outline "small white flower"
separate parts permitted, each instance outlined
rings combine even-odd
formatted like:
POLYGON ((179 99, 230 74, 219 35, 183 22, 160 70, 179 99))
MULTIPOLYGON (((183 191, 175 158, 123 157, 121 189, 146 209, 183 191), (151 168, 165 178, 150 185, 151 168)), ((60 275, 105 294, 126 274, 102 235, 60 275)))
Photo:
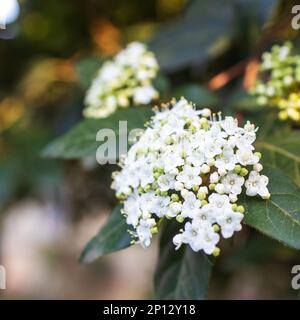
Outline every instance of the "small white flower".
POLYGON ((230 198, 226 195, 220 195, 216 193, 214 193, 210 195, 208 199, 210 204, 212 205, 217 215, 218 214, 222 214, 224 211, 231 210, 231 205, 229 199, 230 198))
POLYGON ((217 172, 215 172, 211 174, 210 177, 210 183, 217 183, 219 180, 219 176, 217 172))
POLYGON ((170 204, 171 217, 172 216, 173 217, 180 213, 182 209, 182 204, 179 202, 174 202, 170 204))
POLYGON ((162 217, 167 212, 169 203, 170 203, 170 197, 166 196, 166 197, 161 196, 157 196, 154 201, 152 208, 154 214, 155 213, 158 217, 162 217))
POLYGON ((253 167, 254 171, 259 172, 263 170, 263 166, 259 163, 257 163, 253 165, 253 167))
POLYGON ((215 191, 220 194, 224 194, 225 192, 225 188, 223 184, 222 183, 218 183, 215 187, 215 191))
POLYGON ((222 128, 224 129, 227 134, 231 135, 235 134, 238 130, 238 127, 237 120, 231 117, 225 117, 225 118, 221 123, 222 128))
POLYGON ((208 204, 198 210, 194 218, 196 221, 200 220, 200 224, 209 224, 210 226, 214 223, 216 222, 216 212, 214 206, 210 204, 208 204))
POLYGON ((223 167, 222 168, 218 168, 218 171, 217 171, 220 176, 222 177, 226 175, 227 174, 227 170, 223 167))
POLYGON ((264 198, 264 199, 268 199, 270 196, 270 194, 267 188, 268 181, 269 181, 268 177, 261 175, 257 172, 255 171, 251 171, 248 178, 245 183, 246 189, 246 194, 249 196, 256 196, 257 194, 264 198))
POLYGON ((199 192, 203 193, 208 194, 208 188, 205 186, 199 188, 199 192))
POLYGON ((243 148, 244 149, 238 149, 236 153, 238 162, 242 165, 245 166, 249 165, 253 165, 259 162, 259 158, 258 156, 253 154, 251 150, 243 148))
POLYGON ((230 149, 224 149, 222 155, 218 157, 215 163, 215 166, 220 170, 225 170, 223 169, 230 171, 234 169, 237 162, 237 160, 233 150, 233 149, 228 148, 230 149))
POLYGON ((136 104, 149 104, 150 102, 158 97, 157 91, 151 86, 146 86, 148 87, 140 87, 135 89, 134 92, 133 99, 136 104))
POLYGON ((190 154, 187 157, 187 161, 191 163, 194 166, 200 166, 204 163, 205 159, 204 153, 200 150, 192 150, 190 154))
POLYGON ((209 230, 205 229, 203 236, 202 234, 203 244, 203 251, 207 254, 209 255, 213 253, 216 247, 216 244, 219 242, 220 238, 219 234, 218 234, 211 229, 209 230))
POLYGON ((224 238, 230 238, 233 234, 235 231, 239 231, 242 229, 241 222, 243 218, 243 214, 239 213, 240 212, 235 212, 231 210, 227 210, 217 217, 217 223, 220 225, 221 229, 221 233, 224 238))
POLYGON ((203 164, 200 169, 201 173, 205 174, 209 172, 210 170, 210 166, 206 164, 203 164))
POLYGON ((224 185, 224 192, 229 194, 230 193, 238 195, 239 194, 242 192, 242 187, 245 181, 245 179, 237 174, 233 172, 229 172, 222 180, 222 184, 224 185))
POLYGON ((173 237, 173 242, 175 246, 175 250, 178 250, 181 246, 183 243, 183 238, 182 234, 178 234, 173 237))
POLYGON ((217 155, 222 153, 221 143, 222 142, 217 140, 211 139, 209 140, 207 140, 206 147, 204 151, 205 157, 209 159, 214 157, 217 155))
POLYGON ((180 191, 184 189, 184 184, 178 181, 177 180, 174 184, 174 188, 176 191, 180 191))
POLYGON ((139 206, 138 197, 135 193, 127 198, 127 200, 124 204, 124 211, 126 215, 126 220, 127 224, 131 225, 135 227, 138 225, 139 217, 141 216, 142 212, 141 213, 139 206))
POLYGON ((181 213, 183 217, 188 217, 193 218, 197 213, 201 205, 201 204, 200 200, 197 199, 194 193, 190 192, 188 192, 190 193, 186 196, 182 206, 181 213))
POLYGON ((234 203, 235 202, 238 200, 237 195, 232 193, 230 194, 229 195, 230 202, 234 203))
POLYGON ((207 118, 210 117, 211 113, 211 110, 207 108, 203 108, 205 109, 202 109, 200 113, 202 116, 207 118))
POLYGON ((139 225, 136 229, 137 235, 139 239, 139 243, 145 248, 149 246, 151 241, 152 236, 151 229, 156 224, 154 219, 149 218, 147 219, 141 219, 139 223, 139 225))
POLYGON ((175 179, 173 175, 168 174, 164 174, 159 177, 158 181, 157 181, 159 186, 162 191, 167 191, 174 188, 175 179))
POLYGON ((185 226, 184 230, 182 234, 182 238, 181 238, 183 243, 189 244, 193 251, 197 252, 198 251, 202 249, 203 247, 200 235, 199 233, 203 230, 201 230, 197 227, 199 226, 193 226, 192 223, 188 222, 185 225, 185 226))
POLYGON ((179 182, 183 183, 187 189, 191 189, 194 185, 200 185, 202 181, 201 177, 199 176, 200 172, 200 168, 198 167, 193 167, 189 165, 185 165, 182 171, 182 172, 179 173, 176 178, 179 182))

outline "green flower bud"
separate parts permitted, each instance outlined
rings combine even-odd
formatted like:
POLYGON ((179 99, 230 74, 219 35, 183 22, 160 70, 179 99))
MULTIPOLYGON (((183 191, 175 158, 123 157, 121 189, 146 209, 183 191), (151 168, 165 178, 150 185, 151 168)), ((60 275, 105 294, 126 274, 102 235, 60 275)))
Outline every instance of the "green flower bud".
POLYGON ((204 192, 200 192, 197 194, 197 198, 200 200, 204 200, 206 198, 206 194, 204 192))
POLYGON ((144 193, 144 189, 140 186, 138 188, 138 192, 140 193, 144 193))
POLYGON ((173 193, 171 196, 171 200, 175 202, 178 202, 179 200, 179 196, 177 194, 173 193))
POLYGON ((185 150, 182 150, 181 154, 182 158, 186 158, 187 155, 185 150))
POLYGON ((145 192, 148 192, 152 189, 150 184, 147 184, 144 189, 145 192))
POLYGON ((244 177, 244 176, 248 175, 249 171, 245 168, 242 168, 240 172, 240 175, 244 177))
POLYGON ((234 169, 235 173, 239 174, 240 173, 242 168, 241 167, 240 165, 236 165, 234 169))
POLYGON ((191 120, 187 118, 185 124, 188 128, 192 123, 192 121, 191 120))
POLYGON ((196 134, 197 128, 195 126, 191 126, 189 129, 190 132, 194 134, 195 132, 196 134))
POLYGON ((155 227, 152 227, 151 230, 151 234, 157 234, 158 233, 158 229, 155 225, 155 227))
POLYGON ((169 136, 165 139, 165 143, 168 145, 171 145, 174 141, 172 137, 170 136, 169 136))
POLYGON ((164 169, 162 168, 158 168, 157 171, 158 172, 162 174, 164 173, 164 169))
POLYGON ((155 172, 154 175, 153 175, 155 180, 159 180, 158 179, 161 175, 161 173, 157 172, 155 172))
POLYGON ((202 200, 201 202, 201 206, 204 206, 208 204, 209 203, 205 200, 202 200))
POLYGON ((220 248, 216 247, 215 248, 213 252, 213 256, 215 257, 219 256, 221 251, 220 248))
POLYGON ((256 152, 253 154, 259 157, 259 159, 261 159, 262 155, 260 152, 256 152))
POLYGON ((220 226, 218 224, 214 224, 213 227, 213 228, 215 232, 219 232, 220 230, 220 226))
POLYGON ((198 185, 194 185, 192 189, 193 189, 194 192, 197 192, 199 190, 199 186, 198 185))
POLYGON ((244 206, 241 205, 237 207, 237 211, 243 214, 245 211, 245 210, 244 206))
POLYGON ((214 190, 216 185, 214 184, 209 184, 209 190, 212 191, 214 190))
POLYGON ((116 193, 116 198, 119 200, 125 200, 126 198, 126 196, 122 193, 118 193, 117 195, 116 193))
POLYGON ((238 206, 235 202, 233 205, 232 203, 232 209, 233 211, 237 211, 238 206))
POLYGON ((181 215, 177 215, 176 218, 177 222, 182 223, 184 221, 184 217, 181 215))

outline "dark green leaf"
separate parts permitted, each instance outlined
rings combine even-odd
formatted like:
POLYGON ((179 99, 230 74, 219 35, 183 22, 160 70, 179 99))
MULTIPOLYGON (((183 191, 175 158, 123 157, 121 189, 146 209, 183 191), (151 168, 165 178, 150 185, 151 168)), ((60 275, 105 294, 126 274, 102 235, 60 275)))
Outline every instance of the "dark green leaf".
POLYGON ((229 102, 231 108, 235 111, 239 111, 256 112, 261 110, 265 107, 257 104, 256 99, 256 98, 248 94, 247 92, 239 90, 240 91, 235 91, 231 96, 229 102))
POLYGON ((127 140, 126 132, 119 131, 119 121, 127 121, 128 126, 127 131, 138 128, 143 129, 144 127, 144 123, 150 118, 153 113, 152 109, 149 107, 131 107, 127 109, 120 109, 110 116, 110 117, 102 119, 85 119, 69 132, 62 136, 46 147, 46 148, 42 154, 47 157, 71 159, 72 158, 80 158, 90 156, 95 156, 97 148, 100 146, 101 142, 96 142, 96 134, 101 129, 111 129, 116 133, 117 143, 118 144, 119 137, 123 137, 127 140))
POLYGON ((97 72, 103 63, 103 59, 102 59, 98 57, 90 57, 88 58, 82 59, 76 62, 75 67, 78 76, 81 84, 84 89, 88 89, 93 79, 96 75, 97 72))
POLYGON ((277 0, 240 0, 235 2, 237 16, 240 35, 244 44, 247 43, 250 45, 255 41, 262 36, 261 31, 266 22, 272 18, 277 5, 279 1, 277 0))
POLYGON ((283 128, 282 130, 277 130, 277 132, 262 139, 259 139, 256 143, 257 149, 261 151, 263 156, 262 160, 263 164, 268 164, 280 169, 290 176, 300 187, 300 133, 297 131, 288 131, 283 128))
POLYGON ((169 222, 163 231, 160 244, 160 254, 158 260, 158 265, 155 277, 155 289, 156 299, 203 299, 207 292, 212 269, 213 262, 202 252, 193 252, 188 246, 184 246, 177 251, 175 249, 172 239, 176 231, 178 232, 178 224, 169 222))
POLYGON ((153 83, 154 87, 158 90, 160 95, 160 99, 162 100, 162 98, 166 97, 169 92, 170 88, 170 84, 168 78, 163 75, 162 73, 158 73, 158 74, 154 80, 153 83))
POLYGON ((95 237, 90 240, 82 252, 79 260, 83 263, 90 263, 102 256, 125 248, 130 246, 131 237, 128 232, 129 227, 126 223, 126 219, 121 214, 120 210, 122 206, 118 205, 113 211, 111 215, 103 228, 99 232, 95 237))
POLYGON ((218 105, 219 104, 219 100, 217 96, 212 92, 204 88, 197 84, 189 84, 176 88, 173 92, 173 96, 178 99, 182 97, 182 96, 188 100, 189 101, 191 101, 200 107, 214 107, 218 105))
POLYGON ((284 244, 296 249, 300 249, 300 188, 288 177, 279 170, 267 165, 262 173, 269 177, 269 183, 268 187, 271 194, 271 198, 265 201, 257 197, 249 197, 245 196, 244 203, 246 210, 244 221, 244 223, 277 240, 284 244))
POLYGON ((232 1, 227 0, 223 1, 217 0, 211 0, 209 1, 193 1, 187 8, 183 16, 159 29, 150 46, 151 49, 156 53, 160 66, 165 69, 172 70, 196 63, 200 63, 223 52, 227 47, 234 33, 234 14, 232 1))

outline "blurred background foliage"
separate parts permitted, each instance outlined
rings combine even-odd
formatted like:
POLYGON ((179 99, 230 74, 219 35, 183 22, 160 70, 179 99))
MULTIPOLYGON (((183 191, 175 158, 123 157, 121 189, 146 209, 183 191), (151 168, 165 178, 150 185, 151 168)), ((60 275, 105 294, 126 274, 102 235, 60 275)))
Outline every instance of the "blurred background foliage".
MULTIPOLYGON (((146 0, 111 0, 69 0, 57 1, 19 0, 20 13, 16 20, 0 32, 0 242, 0 263, 8 266, 9 286, 3 297, 52 298, 147 298, 152 292, 151 277, 155 265, 156 249, 152 248, 148 253, 136 248, 112 255, 91 266, 80 267, 76 259, 83 246, 102 224, 114 201, 113 193, 109 189, 112 166, 96 166, 92 158, 67 161, 51 160, 41 157, 41 152, 46 144, 68 130, 82 118, 83 98, 93 76, 103 60, 119 51, 126 43, 135 40, 145 41, 156 54, 167 82, 162 83, 167 98, 184 96, 200 106, 210 106, 242 118, 242 112, 259 124, 262 113, 245 91, 252 82, 261 53, 275 43, 291 39, 299 49, 299 33, 291 28, 291 8, 297 1, 253 0, 146 0)), ((296 298, 300 293, 291 289, 291 266, 300 262, 300 254, 245 228, 227 247, 216 265, 210 298, 296 298)), ((264 117, 274 117, 273 112, 268 112, 264 117)))

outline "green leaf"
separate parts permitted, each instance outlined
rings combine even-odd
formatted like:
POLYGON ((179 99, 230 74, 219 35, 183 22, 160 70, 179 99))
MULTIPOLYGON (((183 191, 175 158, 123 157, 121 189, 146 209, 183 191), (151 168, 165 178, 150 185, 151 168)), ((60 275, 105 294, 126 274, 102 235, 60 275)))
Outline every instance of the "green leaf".
POLYGON ((167 77, 166 77, 160 72, 159 72, 153 82, 153 84, 156 90, 159 92, 160 96, 160 100, 162 100, 162 98, 167 97, 168 93, 170 89, 170 83, 167 77))
POLYGON ((297 131, 288 131, 283 128, 283 130, 277 130, 277 132, 262 139, 259 139, 255 144, 257 149, 262 152, 262 163, 267 164, 280 169, 290 176, 295 182, 299 187, 300 185, 300 133, 297 131))
POLYGON ((97 132, 101 129, 111 129, 116 133, 117 145, 121 136, 127 139, 126 132, 119 131, 119 121, 127 121, 127 135, 130 130, 138 128, 143 130, 144 124, 150 118, 153 113, 152 109, 149 107, 131 107, 126 109, 120 109, 107 118, 101 119, 85 119, 70 131, 47 146, 43 153, 43 156, 48 157, 70 159, 81 158, 91 156, 95 156, 97 148, 101 145, 101 142, 97 142, 96 139, 97 132))
POLYGON ((210 58, 218 55, 224 52, 227 48, 235 32, 234 23, 234 12, 231 0, 226 0, 222 1, 216 0, 208 1, 194 1, 188 5, 184 14, 171 23, 165 25, 159 29, 154 38, 150 44, 150 48, 154 51, 158 59, 159 64, 161 68, 169 70, 175 70, 195 63, 199 64, 210 58))
POLYGON ((213 263, 204 252, 193 252, 188 246, 184 246, 176 251, 172 239, 178 229, 178 224, 169 222, 165 229, 163 230, 160 245, 160 254, 158 260, 158 264, 155 276, 155 299, 186 299, 203 299, 207 292, 213 264, 213 263))
POLYGON ((126 223, 125 217, 121 215, 121 205, 118 205, 113 211, 106 223, 104 227, 100 230, 98 234, 90 240, 82 252, 80 258, 80 262, 85 263, 90 263, 104 255, 117 251, 121 250, 130 246, 131 238, 128 232, 129 227, 126 223))
POLYGON ((228 104, 232 109, 234 111, 238 111, 255 112, 260 111, 265 108, 264 107, 260 105, 257 104, 256 98, 252 96, 243 90, 238 90, 233 93, 230 97, 228 104))
POLYGON ((191 101, 200 107, 214 107, 219 104, 219 100, 217 96, 212 92, 204 88, 197 84, 189 84, 176 88, 173 92, 173 96, 178 99, 182 97, 182 96, 188 100, 189 101, 191 101))
POLYGON ((284 244, 296 249, 300 249, 300 188, 288 177, 281 172, 281 171, 270 166, 266 166, 263 171, 263 174, 269 177, 269 183, 268 187, 272 197, 268 200, 263 200, 258 197, 244 197, 244 205, 246 209, 244 223, 256 229, 272 238, 277 240, 284 244))
POLYGON ((90 58, 85 58, 77 61, 75 64, 75 69, 79 78, 81 84, 84 89, 88 89, 93 79, 96 75, 96 74, 103 63, 103 59, 102 59, 98 57, 88 57, 90 58))

